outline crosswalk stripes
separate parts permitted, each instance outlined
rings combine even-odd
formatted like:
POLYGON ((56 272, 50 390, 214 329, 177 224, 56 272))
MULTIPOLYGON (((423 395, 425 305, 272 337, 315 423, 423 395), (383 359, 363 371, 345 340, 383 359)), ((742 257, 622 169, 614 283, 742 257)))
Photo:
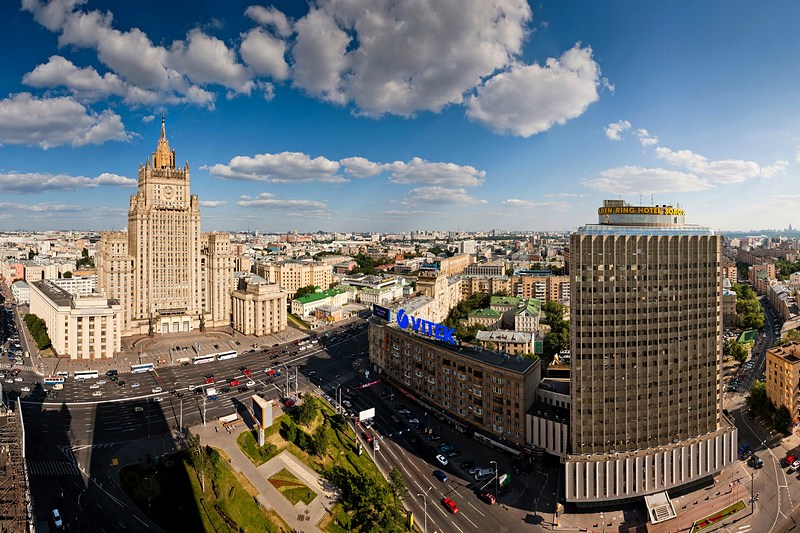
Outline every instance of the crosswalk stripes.
POLYGON ((74 462, 48 460, 44 461, 32 461, 27 462, 30 475, 52 476, 63 475, 80 475, 80 472, 74 462))

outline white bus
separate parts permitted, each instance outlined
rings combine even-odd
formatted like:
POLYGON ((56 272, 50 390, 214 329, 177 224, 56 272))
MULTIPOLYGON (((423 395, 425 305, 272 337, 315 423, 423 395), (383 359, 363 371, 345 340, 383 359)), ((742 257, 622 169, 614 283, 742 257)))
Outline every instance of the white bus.
POLYGON ((146 363, 142 364, 137 364, 131 365, 131 372, 135 374, 136 373, 142 373, 154 371, 154 365, 151 363, 146 363))
POLYGON ((83 371, 75 371, 73 374, 74 379, 78 380, 93 379, 98 378, 98 371, 94 370, 85 370, 83 371))
POLYGON ((198 356, 193 357, 192 360, 193 364, 199 364, 210 363, 215 361, 216 357, 213 353, 208 355, 198 356))
POLYGON ((216 354, 217 360, 225 360, 235 358, 239 355, 238 354, 235 350, 231 350, 229 351, 221 352, 216 354))
POLYGON ((46 376, 43 381, 45 385, 52 385, 59 384, 63 385, 65 382, 65 378, 61 376, 46 376))

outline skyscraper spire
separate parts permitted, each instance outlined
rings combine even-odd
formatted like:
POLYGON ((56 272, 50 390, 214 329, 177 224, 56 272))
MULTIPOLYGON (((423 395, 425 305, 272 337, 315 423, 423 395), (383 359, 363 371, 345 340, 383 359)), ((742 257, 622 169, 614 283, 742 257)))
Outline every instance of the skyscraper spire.
POLYGON ((175 168, 175 153, 170 149, 168 141, 166 137, 165 122, 165 116, 162 112, 162 120, 160 137, 158 141, 157 148, 153 155, 153 168, 175 168))
POLYGON ((162 120, 161 129, 160 140, 166 140, 165 123, 165 115, 163 111, 162 113, 162 120))

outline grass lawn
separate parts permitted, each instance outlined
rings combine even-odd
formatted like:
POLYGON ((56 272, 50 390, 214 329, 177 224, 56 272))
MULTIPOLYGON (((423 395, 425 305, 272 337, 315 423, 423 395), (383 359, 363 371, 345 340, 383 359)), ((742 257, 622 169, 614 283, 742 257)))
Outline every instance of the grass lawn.
POLYGON ((307 505, 311 503, 318 495, 309 488, 299 479, 285 468, 276 473, 268 479, 272 485, 294 505, 301 501, 307 505))
POLYGON ((123 488, 141 510, 167 532, 204 531, 233 531, 272 532, 291 531, 290 527, 273 511, 263 509, 255 499, 256 490, 229 468, 228 462, 215 451, 214 465, 205 481, 205 493, 201 489, 200 481, 182 452, 171 457, 155 469, 138 464, 125 467, 119 472, 123 488))

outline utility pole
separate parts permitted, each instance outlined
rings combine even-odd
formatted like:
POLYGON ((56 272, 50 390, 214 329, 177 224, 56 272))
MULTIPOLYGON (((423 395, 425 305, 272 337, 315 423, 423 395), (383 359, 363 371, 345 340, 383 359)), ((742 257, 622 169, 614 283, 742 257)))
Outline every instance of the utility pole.
POLYGON ((490 464, 493 463, 495 467, 495 499, 497 499, 499 495, 498 494, 498 466, 496 461, 492 460, 491 459, 490 464))
POLYGON ((182 432, 183 424, 183 400, 181 397, 180 404, 180 413, 179 428, 182 432))
POLYGON ((432 489, 432 486, 423 493, 425 494, 419 494, 418 492, 417 496, 422 496, 424 499, 424 533, 427 533, 427 496, 428 492, 432 489))
POLYGON ((206 424, 206 396, 203 396, 203 417, 202 415, 203 421, 203 425, 205 428, 206 424))

